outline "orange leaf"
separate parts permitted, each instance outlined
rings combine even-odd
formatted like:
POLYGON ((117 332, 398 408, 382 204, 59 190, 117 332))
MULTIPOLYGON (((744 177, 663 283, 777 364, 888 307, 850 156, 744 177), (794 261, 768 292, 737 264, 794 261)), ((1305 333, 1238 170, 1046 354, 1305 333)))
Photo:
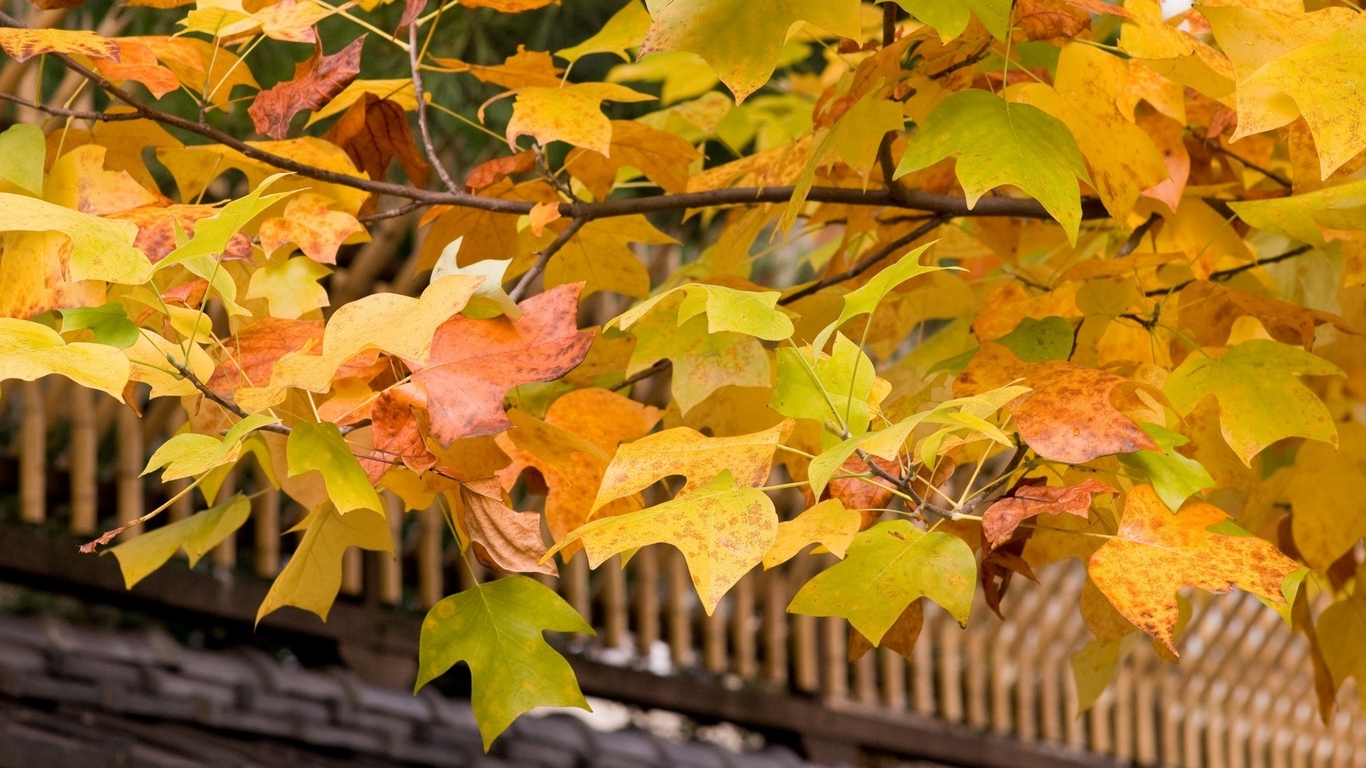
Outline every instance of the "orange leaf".
POLYGON ((72 31, 60 29, 34 29, 0 28, 0 48, 21 63, 36 55, 48 53, 58 53, 70 55, 84 55, 91 58, 118 61, 119 49, 116 42, 89 31, 72 31))
POLYGON ((320 42, 315 48, 314 56, 296 66, 293 79, 278 84, 269 89, 258 93, 248 110, 257 131, 276 139, 283 139, 288 132, 291 120, 300 111, 317 109, 328 103, 358 76, 362 48, 367 35, 362 35, 336 54, 323 55, 320 42))
MULTIPOLYGON (((158 262, 176 248, 175 226, 179 225, 186 235, 192 237, 197 221, 216 215, 220 208, 212 205, 190 205, 174 204, 163 207, 145 207, 122 211, 109 217, 129 221, 138 226, 138 234, 132 245, 146 254, 153 263, 158 262)), ((251 242, 245 235, 238 233, 231 237, 221 255, 223 261, 251 261, 251 242)))
POLYGON ((141 43, 131 40, 117 40, 119 55, 117 61, 96 59, 94 63, 99 72, 114 81, 133 80, 142 83, 155 97, 159 98, 179 88, 181 82, 170 69, 159 65, 157 58, 152 49, 141 43))
POLYGON ((548 202, 542 202, 535 205, 529 213, 529 223, 532 234, 536 237, 541 237, 546 225, 561 218, 558 203, 548 202))
POLYGON ((514 322, 504 317, 474 319, 457 315, 437 328, 427 363, 413 365, 413 379, 426 390, 432 436, 444 446, 459 438, 493 434, 512 426, 503 410, 503 400, 508 391, 518 385, 555 379, 571 370, 585 357, 596 331, 577 329, 576 321, 581 283, 558 287, 522 302, 523 316, 514 322))
POLYGON ((1021 360, 1003 345, 989 342, 984 344, 954 384, 954 394, 960 397, 971 396, 1006 385, 1020 379, 1033 390, 1007 406, 1015 419, 1021 439, 1040 456, 1049 460, 1078 464, 1103 456, 1140 450, 1161 450, 1150 436, 1111 403, 1111 397, 1117 388, 1140 386, 1124 377, 1062 361, 1030 363, 1021 360))
POLYGON ((1175 628, 1180 614, 1176 593, 1185 586, 1222 593, 1235 586, 1272 602, 1283 603, 1282 580, 1301 567, 1277 550, 1271 543, 1255 537, 1214 533, 1208 528, 1228 521, 1227 515, 1217 507, 1201 501, 1188 502, 1177 515, 1172 513, 1159 498, 1151 485, 1140 485, 1129 491, 1119 531, 1090 557, 1087 570, 1095 585, 1124 617, 1175 653, 1175 628))
POLYGON ((323 138, 342 148, 357 167, 372 179, 383 179, 391 162, 396 159, 409 179, 418 187, 425 186, 431 169, 417 147, 404 109, 399 103, 366 93, 349 107, 323 138))
POLYGON ((496 158, 476 166, 466 178, 465 183, 467 190, 472 192, 481 190, 494 184, 513 174, 529 172, 535 168, 535 156, 532 151, 528 150, 506 157, 496 158))
POLYGON ((1084 519, 1088 517, 1092 496, 1103 493, 1116 494, 1116 490, 1095 480, 1089 479, 1076 485, 1067 487, 1023 486, 1016 489, 1012 495, 994 502, 982 516, 983 534, 993 549, 1008 541, 1020 523, 1030 517, 1045 514, 1071 514, 1084 519))
POLYGON ((364 228, 355 217, 345 212, 330 210, 331 199, 314 193, 303 193, 288 199, 283 216, 270 218, 261 223, 259 234, 262 248, 269 256, 288 243, 293 243, 306 255, 315 261, 326 264, 335 264, 338 248, 347 238, 359 232, 364 232, 364 228))

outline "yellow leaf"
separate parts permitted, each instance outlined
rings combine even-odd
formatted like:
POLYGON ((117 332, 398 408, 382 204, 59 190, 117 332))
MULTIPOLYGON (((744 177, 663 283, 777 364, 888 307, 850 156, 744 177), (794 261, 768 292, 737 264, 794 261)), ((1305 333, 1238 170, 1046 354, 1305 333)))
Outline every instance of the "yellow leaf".
POLYGON ((1281 581, 1301 567, 1266 541, 1250 536, 1215 533, 1208 528, 1228 521, 1227 515, 1218 508, 1200 501, 1189 502, 1175 515, 1162 503, 1151 485, 1139 485, 1129 491, 1119 531, 1090 557, 1087 572, 1100 590, 1126 619, 1159 641, 1174 654, 1175 629, 1179 615, 1176 591, 1187 586, 1214 592, 1224 592, 1235 586, 1277 603, 1285 603, 1281 581))
POLYGON ((837 36, 857 39, 860 34, 860 7, 857 0, 794 0, 777 4, 754 2, 750 0, 675 0, 652 9, 654 20, 642 44, 641 56, 660 51, 685 51, 701 55, 735 95, 737 102, 742 101, 769 80, 781 56, 784 43, 792 27, 802 20, 837 36))
POLYGON ((109 220, 32 198, 8 193, 0 193, 0 231, 59 232, 72 240, 68 277, 72 280, 95 280, 136 285, 147 281, 151 277, 152 266, 146 255, 132 246, 138 227, 128 222, 109 220))
POLYGON ((606 472, 593 506, 595 511, 610 501, 641 491, 663 478, 674 475, 683 475, 687 480, 679 494, 687 493, 727 472, 734 482, 757 487, 767 481, 775 451, 791 422, 785 422, 762 432, 732 437, 710 438, 684 426, 671 429, 620 446, 606 472))
POLYGON ((341 585, 344 553, 352 547, 393 554, 394 549, 390 525, 384 513, 361 512, 357 514, 341 515, 329 501, 315 509, 289 532, 303 532, 304 536, 283 571, 278 575, 258 610, 256 622, 281 607, 292 606, 312 612, 325 621, 341 585))
POLYGON ((846 509, 838 499, 828 499, 806 510, 792 520, 780 523, 775 541, 763 558, 764 569, 769 569, 789 560, 807 546, 817 542, 838 557, 842 557, 861 527, 862 517, 858 512, 846 509))
POLYGON ((517 137, 530 134, 542 145, 558 140, 596 151, 605 156, 610 156, 612 123, 600 110, 602 101, 634 102, 654 100, 653 96, 643 94, 621 85, 589 82, 565 85, 561 87, 530 86, 518 89, 512 115, 506 130, 509 145, 515 148, 517 137))
POLYGON ((95 59, 118 60, 118 47, 115 41, 106 39, 93 32, 82 30, 0 28, 0 48, 21 63, 36 55, 51 53, 59 53, 69 55, 84 55, 95 59))
POLYGON ((189 560, 189 567, 193 568, 200 559, 234 533, 251 517, 251 503, 245 496, 238 494, 226 502, 178 521, 173 522, 129 540, 109 550, 117 559, 125 581, 126 588, 131 589, 147 576, 164 565, 178 550, 183 550, 189 560))
POLYGON ((1018 90, 1017 98, 1040 108, 1064 122, 1075 138, 1091 170, 1092 182, 1109 212, 1118 221, 1125 221, 1142 191, 1158 184, 1168 177, 1166 165, 1150 137, 1121 113, 1116 103, 1129 77, 1129 67, 1125 60, 1090 45, 1071 43, 1064 47, 1060 56, 1053 88, 1037 83, 1026 84, 1018 90))
POLYGON ((547 553, 547 558, 572 542, 581 541, 592 568, 621 552, 657 543, 670 543, 683 553, 704 610, 711 615, 727 591, 747 572, 760 562, 773 543, 779 524, 772 502, 764 492, 753 488, 738 487, 730 472, 725 469, 710 482, 687 495, 647 509, 591 522, 569 534, 547 553))
POLYGON ((124 388, 129 379, 130 366, 127 358, 116 348, 100 344, 82 342, 66 343, 57 332, 39 323, 13 318, 0 318, 0 380, 16 379, 30 381, 52 374, 62 375, 82 386, 103 391, 122 402, 124 388))
POLYGON ((326 291, 318 282, 332 272, 329 268, 307 257, 295 257, 281 256, 267 259, 266 263, 251 274, 246 299, 266 299, 270 315, 277 318, 296 319, 314 310, 330 305, 326 291))

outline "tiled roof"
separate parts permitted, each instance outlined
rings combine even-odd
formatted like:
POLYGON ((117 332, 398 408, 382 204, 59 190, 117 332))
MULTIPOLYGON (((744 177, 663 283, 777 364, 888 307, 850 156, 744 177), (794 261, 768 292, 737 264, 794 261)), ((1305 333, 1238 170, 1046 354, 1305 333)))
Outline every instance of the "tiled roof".
POLYGON ((206 651, 182 647, 161 630, 115 631, 74 625, 50 616, 0 615, 0 768, 234 768, 423 766, 561 768, 801 768, 809 765, 789 750, 771 745, 758 752, 736 753, 712 743, 671 741, 637 728, 600 731, 569 715, 521 718, 485 755, 469 704, 426 689, 418 695, 368 684, 345 669, 315 670, 286 665, 257 649, 206 651))

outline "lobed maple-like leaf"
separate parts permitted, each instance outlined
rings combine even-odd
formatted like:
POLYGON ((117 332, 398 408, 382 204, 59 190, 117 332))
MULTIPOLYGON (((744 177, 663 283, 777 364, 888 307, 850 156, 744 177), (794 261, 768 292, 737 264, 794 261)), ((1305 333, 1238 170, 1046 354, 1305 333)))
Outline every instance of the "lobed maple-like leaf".
POLYGON ((543 631, 594 633, 590 626, 554 591, 530 578, 518 576, 478 585, 438 602, 429 612, 422 625, 416 691, 460 662, 468 665, 473 686, 471 702, 485 749, 521 714, 539 706, 573 706, 589 710, 568 662, 545 641, 543 631))
POLYGON ((503 409, 503 400, 509 390, 522 384, 550 380, 563 375, 583 361, 596 332, 577 328, 576 320, 581 283, 551 289, 522 303, 523 316, 515 321, 502 317, 478 320, 457 315, 437 328, 432 340, 430 357, 424 362, 412 361, 413 380, 425 389, 432 437, 444 446, 459 438, 493 434, 512 426, 503 409))
POLYGON ((1087 566, 1089 576, 1122 616, 1163 644, 1171 653, 1175 653, 1175 631, 1179 612, 1176 591, 1186 586, 1222 593, 1236 586, 1274 603, 1285 603, 1282 582, 1301 567, 1279 552, 1272 544, 1252 536, 1215 533, 1209 529, 1228 520, 1224 511, 1204 502, 1187 503, 1176 515, 1162 503, 1151 485, 1138 485, 1128 492, 1118 532, 1091 556, 1087 566))
POLYGON ((1001 344, 989 342, 981 347, 968 366, 954 383, 955 394, 968 397, 1020 379, 1033 391, 1022 396, 1009 407, 1022 440, 1043 458, 1070 463, 1081 463, 1102 456, 1143 450, 1158 450, 1158 445, 1138 424, 1115 407, 1111 399, 1116 388, 1128 384, 1123 377, 1061 361, 1025 363, 1001 344))
POLYGON ((780 525, 773 504, 763 491, 738 485, 729 470, 723 470, 709 482, 670 501, 641 510, 592 521, 568 534, 549 550, 547 557, 576 542, 581 543, 593 568, 617 554, 656 543, 668 543, 678 548, 683 554, 702 605, 708 615, 712 615, 726 592, 750 570, 761 562, 774 543, 780 525))
POLYGON ((343 515, 329 502, 325 502, 288 531, 304 533, 293 555, 272 584, 257 613, 256 622, 282 607, 291 606, 312 612, 325 621, 341 587, 343 571, 343 558, 347 550, 353 547, 393 554, 394 546, 390 525, 384 513, 364 511, 343 515))
POLYGON ((963 540, 943 532, 925 532, 904 519, 878 524, 856 536, 842 561, 820 573, 801 588, 788 606, 788 612, 810 615, 843 617, 872 644, 878 645, 914 600, 927 597, 946 609, 960 625, 967 623, 976 581, 976 562, 972 551, 963 540))

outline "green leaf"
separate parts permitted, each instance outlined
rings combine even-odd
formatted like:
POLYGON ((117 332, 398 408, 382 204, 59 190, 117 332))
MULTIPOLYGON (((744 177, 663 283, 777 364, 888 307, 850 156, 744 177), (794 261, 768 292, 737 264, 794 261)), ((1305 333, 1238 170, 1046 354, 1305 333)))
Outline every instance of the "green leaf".
POLYGON ((235 462, 241 453, 243 439, 260 427, 279 422, 277 418, 260 414, 251 414, 229 428, 221 440, 208 435, 186 432, 171 437, 154 452, 143 471, 142 476, 164 467, 162 482, 199 475, 221 466, 235 462))
POLYGON ((684 415, 722 386, 766 387, 771 384, 771 366, 769 354, 757 338, 730 332, 708 333, 706 318, 697 317, 679 326, 669 312, 662 311, 644 318, 632 326, 637 342, 629 360, 626 375, 630 376, 645 370, 659 360, 668 359, 673 366, 669 389, 684 415))
POLYGON ((118 350, 106 345, 82 342, 67 343, 55 330, 37 322, 12 318, 0 318, 0 380, 15 379, 30 381, 52 374, 59 374, 85 387, 103 391, 123 402, 123 389, 129 379, 131 367, 128 358, 118 350))
POLYGON ((626 61, 631 61, 627 51, 639 47, 651 24, 651 16, 643 4, 637 0, 630 0, 605 23, 598 32, 580 44, 555 51, 555 55, 574 63, 581 57, 595 53, 611 53, 626 61))
POLYGON ((1081 218, 1079 179, 1089 181, 1089 175, 1076 141, 1064 123, 1031 105, 1010 103, 986 90, 965 90, 946 97, 926 117, 897 168, 896 177, 927 167, 957 153, 956 175, 963 187, 970 208, 990 189, 1007 184, 1016 186, 1036 199, 1065 229, 1070 243, 1075 244, 1081 218))
POLYGON ((1062 317, 1052 316, 1040 320, 1026 317, 1010 333, 995 340, 1009 349, 1022 360, 1035 363, 1053 360, 1066 360, 1070 357, 1074 344, 1075 330, 1071 323, 1062 317))
POLYGON ((968 620, 976 584, 976 562, 971 548, 962 540, 947 533, 923 531, 905 519, 880 523, 859 534, 849 548, 844 560, 819 574, 804 585, 788 606, 788 612, 808 615, 844 617, 875 646, 906 608, 917 598, 927 597, 943 607, 963 626, 968 620))
POLYGON ((1237 456, 1247 465, 1264 448, 1279 440, 1290 437, 1304 437, 1337 445, 1337 432, 1332 416, 1321 400, 1298 380, 1296 375, 1343 376, 1343 372, 1335 365, 1297 347, 1266 339, 1253 339, 1231 347, 1218 359, 1198 352, 1192 354, 1168 378, 1164 390, 1175 409, 1183 415, 1188 414, 1203 398, 1212 396, 1218 401, 1222 434, 1237 456))
POLYGON ((208 279, 215 257, 222 253, 233 236, 269 207, 292 193, 288 192, 264 195, 265 189, 287 174, 275 174, 265 179, 250 193, 225 205, 217 214, 196 223, 193 238, 179 246, 156 264, 155 269, 159 271, 178 264, 184 264, 199 276, 208 279))
POLYGON ((791 319, 776 307, 781 294, 776 291, 753 292, 706 284, 693 283, 666 291, 643 302, 609 323, 625 330, 667 298, 681 293, 684 297, 678 308, 677 325, 681 326, 694 317, 706 313, 708 333, 733 332, 771 341, 779 341, 790 338, 794 329, 791 319))
POLYGON ((287 442, 287 461, 289 478, 317 470, 322 476, 330 499, 342 515, 357 509, 369 509, 383 514, 383 508, 377 494, 337 426, 332 423, 301 422, 292 429, 287 442))
POLYGON ((73 281, 94 280, 133 285, 144 283, 151 277, 152 266, 147 256, 132 245, 138 233, 138 227, 131 222, 104 218, 66 208, 33 198, 9 193, 0 193, 0 231, 60 232, 72 240, 72 249, 67 277, 73 281))
POLYGON ((817 334, 812 345, 815 349, 823 350, 830 336, 847 321, 862 314, 871 315, 888 293, 906 281, 925 273, 944 268, 934 265, 922 265, 919 258, 930 245, 926 244, 908 252, 892 265, 874 275, 866 284, 845 295, 843 309, 836 320, 817 334))
POLYGON ((544 640, 543 631, 594 633, 586 621, 554 591, 529 577, 515 576, 475 586, 437 602, 424 620, 420 639, 419 666, 415 692, 459 662, 467 663, 471 676, 473 709, 486 752, 496 738, 520 715, 539 706, 576 707, 591 711, 568 662, 544 640))
POLYGON ((46 149, 44 134, 38 125, 15 124, 0 134, 0 177, 40 198, 43 193, 43 168, 46 149))
POLYGON ((390 524, 385 513, 341 515, 332 503, 324 502, 289 531, 304 534, 288 563, 275 580, 258 610, 257 623, 266 615, 284 606, 292 606, 312 612, 325 621, 341 586, 345 551, 353 547, 393 554, 394 546, 390 524))
POLYGON ((1009 32, 1012 3, 1008 0, 896 0, 897 4, 916 18, 933 27, 944 41, 959 37, 966 29, 969 19, 969 13, 975 14, 986 29, 999 40, 1004 41, 1009 32))
POLYGON ((763 491, 749 487, 738 487, 730 471, 726 470, 705 485, 685 495, 646 509, 593 521, 567 534, 546 555, 547 559, 574 541, 581 541, 591 566, 596 567, 614 555, 657 543, 668 543, 683 553, 705 612, 710 616, 725 594, 743 575, 760 562, 774 543, 779 523, 772 501, 763 491))
POLYGON ((1082 649, 1073 654, 1070 661, 1078 697, 1077 707, 1078 713, 1085 712, 1091 708, 1102 694, 1112 679, 1119 663, 1134 646, 1137 635, 1131 634, 1107 643, 1102 643, 1095 639, 1089 640, 1082 649))
POLYGON ((110 302, 98 307, 62 309, 62 331, 67 332, 80 329, 90 329, 93 333, 95 341, 118 349, 125 349, 134 345, 137 341, 140 333, 137 325, 129 319, 123 306, 117 302, 110 302))
POLYGON ((126 588, 130 589, 147 576, 161 567, 179 550, 183 549, 189 560, 189 565, 192 569, 201 557, 208 553, 235 532, 250 518, 251 504, 245 496, 238 494, 224 503, 143 534, 116 546, 109 550, 117 559, 124 577, 126 588))
POLYGON ((811 419, 823 424, 830 423, 844 425, 849 433, 856 435, 867 432, 870 420, 870 400, 877 376, 873 363, 854 342, 839 333, 836 338, 832 356, 821 353, 814 364, 809 355, 811 348, 780 347, 777 351, 777 376, 770 407, 780 414, 793 418, 811 419))
POLYGON ((1208 471, 1197 461, 1187 457, 1176 451, 1176 447, 1188 443, 1189 439, 1178 433, 1152 423, 1141 423, 1140 427, 1161 447, 1162 451, 1143 450, 1118 456, 1120 461, 1129 470, 1144 473, 1164 503, 1172 510, 1178 510, 1188 497, 1216 485, 1208 471))

